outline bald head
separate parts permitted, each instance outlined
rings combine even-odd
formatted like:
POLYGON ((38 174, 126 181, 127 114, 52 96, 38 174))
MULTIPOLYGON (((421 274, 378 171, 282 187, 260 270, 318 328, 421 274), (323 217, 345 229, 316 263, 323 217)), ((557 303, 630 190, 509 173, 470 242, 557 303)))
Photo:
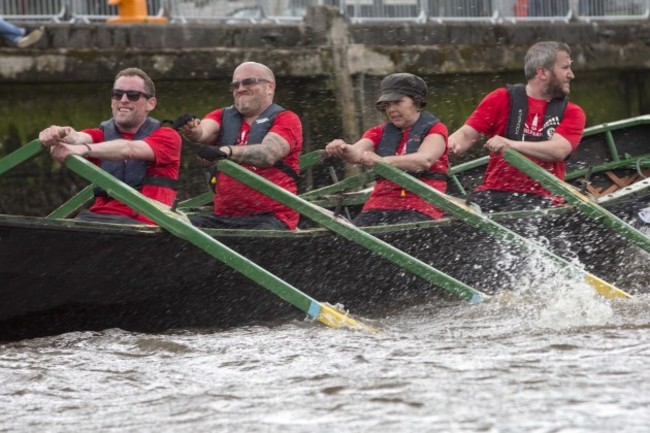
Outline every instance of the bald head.
POLYGON ((239 65, 235 70, 233 74, 233 81, 231 84, 231 89, 233 93, 235 108, 244 116, 247 121, 253 120, 273 103, 275 88, 275 79, 271 70, 265 65, 254 62, 246 62, 239 65))
POLYGON ((274 75, 270 68, 263 64, 255 62, 245 62, 241 64, 234 70, 233 77, 238 76, 246 75, 253 76, 266 79, 274 83, 275 79, 274 75))

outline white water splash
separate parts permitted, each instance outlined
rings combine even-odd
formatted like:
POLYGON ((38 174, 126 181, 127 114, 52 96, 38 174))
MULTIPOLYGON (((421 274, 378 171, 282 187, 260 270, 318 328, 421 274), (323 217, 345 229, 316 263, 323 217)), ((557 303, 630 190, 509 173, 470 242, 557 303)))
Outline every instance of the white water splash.
MULTIPOLYGON (((508 292, 499 294, 493 299, 501 308, 516 313, 529 327, 558 330, 578 327, 606 325, 610 323, 614 315, 610 302, 597 293, 593 287, 584 281, 582 274, 583 265, 574 258, 571 262, 575 267, 574 269, 564 268, 539 252, 535 252, 526 258, 525 263, 511 272, 506 281, 502 281, 513 289, 508 292)), ((507 261, 514 257, 503 254, 500 267, 507 268, 507 261)))

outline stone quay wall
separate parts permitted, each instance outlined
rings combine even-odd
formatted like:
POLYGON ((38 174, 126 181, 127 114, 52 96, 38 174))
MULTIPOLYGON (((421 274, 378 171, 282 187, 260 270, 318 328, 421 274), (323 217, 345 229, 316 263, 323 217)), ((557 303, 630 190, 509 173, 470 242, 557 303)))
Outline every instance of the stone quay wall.
POLYGON ((0 45, 0 80, 4 82, 62 82, 112 79, 117 69, 125 65, 140 65, 151 73, 154 79, 180 80, 207 79, 229 75, 238 63, 252 59, 268 64, 278 76, 295 77, 330 76, 343 65, 348 74, 382 75, 396 71, 408 71, 427 76, 442 74, 463 74, 521 70, 523 55, 531 44, 540 40, 561 40, 572 46, 575 71, 608 69, 627 70, 646 70, 650 68, 650 22, 645 20, 628 22, 526 22, 495 24, 487 22, 381 22, 353 24, 328 7, 316 7, 309 10, 304 21, 294 24, 226 24, 215 22, 156 24, 53 23, 46 25, 46 36, 34 48, 22 50, 0 45))

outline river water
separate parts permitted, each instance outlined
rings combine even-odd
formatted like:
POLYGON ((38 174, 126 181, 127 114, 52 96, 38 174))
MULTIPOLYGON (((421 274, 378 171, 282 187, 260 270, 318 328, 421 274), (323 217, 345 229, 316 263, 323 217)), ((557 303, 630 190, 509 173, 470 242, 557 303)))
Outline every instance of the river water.
POLYGON ((376 333, 332 329, 306 320, 269 327, 261 326, 224 330, 187 330, 154 335, 131 333, 116 329, 71 334, 0 344, 0 431, 5 432, 275 432, 377 432, 384 428, 398 432, 647 432, 650 425, 650 339, 649 294, 637 294, 633 300, 606 301, 578 282, 520 281, 527 289, 504 292, 481 304, 448 301, 410 307, 367 322, 380 330, 376 333))

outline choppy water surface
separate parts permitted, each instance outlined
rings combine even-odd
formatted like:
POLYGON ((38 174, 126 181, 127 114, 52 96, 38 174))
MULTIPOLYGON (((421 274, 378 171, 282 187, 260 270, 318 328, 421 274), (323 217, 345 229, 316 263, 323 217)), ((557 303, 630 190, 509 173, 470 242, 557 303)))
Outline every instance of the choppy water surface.
POLYGON ((402 432, 647 432, 650 424, 650 319, 648 315, 649 295, 638 295, 634 300, 606 301, 581 288, 555 288, 553 292, 526 291, 498 296, 478 306, 461 303, 421 305, 372 322, 383 330, 375 334, 329 329, 311 322, 294 322, 275 327, 251 327, 225 331, 211 330, 150 335, 111 330, 98 333, 76 333, 0 345, 0 431, 205 432, 373 432, 385 429, 402 432))

